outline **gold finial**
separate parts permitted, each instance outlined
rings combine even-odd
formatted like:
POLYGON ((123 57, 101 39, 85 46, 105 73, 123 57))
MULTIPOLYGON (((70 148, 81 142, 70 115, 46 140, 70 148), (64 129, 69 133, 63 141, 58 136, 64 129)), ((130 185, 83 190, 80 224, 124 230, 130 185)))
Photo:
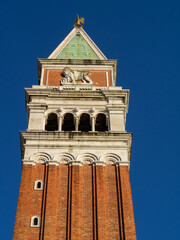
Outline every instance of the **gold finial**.
POLYGON ((84 23, 84 18, 83 17, 79 18, 79 15, 77 15, 77 19, 75 21, 75 26, 82 26, 81 22, 82 23, 84 23))

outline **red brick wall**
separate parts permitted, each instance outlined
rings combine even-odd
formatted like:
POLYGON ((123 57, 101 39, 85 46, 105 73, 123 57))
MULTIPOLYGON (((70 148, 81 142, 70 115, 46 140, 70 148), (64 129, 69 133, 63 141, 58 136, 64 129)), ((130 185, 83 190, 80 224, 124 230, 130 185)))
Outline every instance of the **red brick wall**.
POLYGON ((119 222, 118 208, 117 193, 117 186, 116 177, 115 166, 109 165, 106 169, 106 205, 108 206, 106 212, 106 225, 107 235, 107 239, 120 239, 119 222))
POLYGON ((56 197, 57 201, 57 205, 56 228, 56 235, 57 237, 53 239, 66 239, 66 235, 67 217, 67 206, 68 180, 68 165, 59 165, 57 168, 57 173, 56 188, 55 190, 57 195, 56 197))
POLYGON ((92 195, 92 166, 90 165, 83 165, 82 170, 82 180, 81 182, 82 188, 81 192, 82 196, 82 206, 81 204, 82 220, 81 222, 82 226, 82 233, 81 231, 83 237, 79 239, 85 239, 83 240, 89 239, 93 239, 93 214, 92 195))
POLYGON ((120 168, 121 190, 122 194, 123 217, 124 225, 126 239, 131 240, 136 240, 136 233, 135 229, 134 216, 132 198, 130 182, 129 173, 128 167, 122 166, 120 168))
POLYGON ((52 165, 48 166, 40 165, 33 166, 24 164, 23 168, 16 219, 14 231, 14 240, 30 240, 34 239, 57 240, 61 239, 82 240, 95 240, 99 239, 108 240, 113 239, 136 240, 133 209, 131 191, 128 167, 123 166, 119 167, 110 165, 102 166, 92 166, 90 165, 76 166, 61 165, 57 166, 52 165), (41 216, 41 227, 35 228, 30 227, 31 216, 41 216), (34 190, 34 182, 37 180, 44 180, 44 190, 34 190))
POLYGON ((106 226, 105 222, 106 220, 106 208, 107 210, 106 201, 106 190, 105 175, 106 175, 105 171, 105 167, 101 166, 97 166, 93 168, 96 168, 96 180, 97 198, 97 219, 97 226, 98 226, 97 230, 98 234, 98 238, 96 239, 107 239, 106 236, 106 231, 107 233, 106 226))
POLYGON ((72 191, 71 214, 71 238, 72 240, 81 239, 82 231, 82 196, 83 192, 82 185, 82 167, 78 166, 72 166, 72 191))
POLYGON ((19 193, 19 197, 17 209, 15 225, 14 230, 14 235, 13 239, 15 240, 19 240, 38 239, 39 233, 39 228, 32 228, 30 227, 31 217, 34 216, 41 216, 41 211, 42 195, 43 191, 41 190, 34 190, 34 182, 37 180, 43 180, 44 176, 44 166, 42 165, 38 165, 34 166, 30 165, 23 165, 22 175, 20 189, 19 193))

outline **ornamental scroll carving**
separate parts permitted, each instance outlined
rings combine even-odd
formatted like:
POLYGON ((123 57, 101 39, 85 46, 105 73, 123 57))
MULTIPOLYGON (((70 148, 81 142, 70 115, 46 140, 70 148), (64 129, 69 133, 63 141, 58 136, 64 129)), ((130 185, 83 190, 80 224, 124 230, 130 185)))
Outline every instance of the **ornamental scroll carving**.
POLYGON ((68 67, 65 67, 62 74, 63 78, 61 81, 61 83, 62 85, 67 84, 75 84, 79 82, 82 83, 86 83, 91 84, 93 83, 91 79, 88 75, 91 73, 87 71, 85 71, 73 70, 68 67))

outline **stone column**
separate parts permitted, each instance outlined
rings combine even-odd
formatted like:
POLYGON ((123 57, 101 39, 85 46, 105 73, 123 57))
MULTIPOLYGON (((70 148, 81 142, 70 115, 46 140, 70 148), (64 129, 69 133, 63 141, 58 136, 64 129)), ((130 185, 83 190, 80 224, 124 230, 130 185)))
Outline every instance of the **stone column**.
POLYGON ((93 116, 91 117, 92 123, 91 129, 94 133, 95 129, 95 117, 93 116))
POLYGON ((75 131, 78 131, 79 119, 77 116, 75 119, 75 131))
POLYGON ((59 123, 58 130, 61 131, 62 131, 62 116, 59 116, 59 123))

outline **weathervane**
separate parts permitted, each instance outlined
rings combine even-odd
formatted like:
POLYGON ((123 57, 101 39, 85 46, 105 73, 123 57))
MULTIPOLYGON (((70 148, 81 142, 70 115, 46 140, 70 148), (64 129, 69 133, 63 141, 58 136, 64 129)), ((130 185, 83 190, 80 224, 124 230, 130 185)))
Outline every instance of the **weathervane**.
POLYGON ((82 26, 81 22, 82 23, 84 23, 84 18, 83 17, 79 18, 79 15, 77 15, 77 19, 75 21, 75 26, 82 26))

